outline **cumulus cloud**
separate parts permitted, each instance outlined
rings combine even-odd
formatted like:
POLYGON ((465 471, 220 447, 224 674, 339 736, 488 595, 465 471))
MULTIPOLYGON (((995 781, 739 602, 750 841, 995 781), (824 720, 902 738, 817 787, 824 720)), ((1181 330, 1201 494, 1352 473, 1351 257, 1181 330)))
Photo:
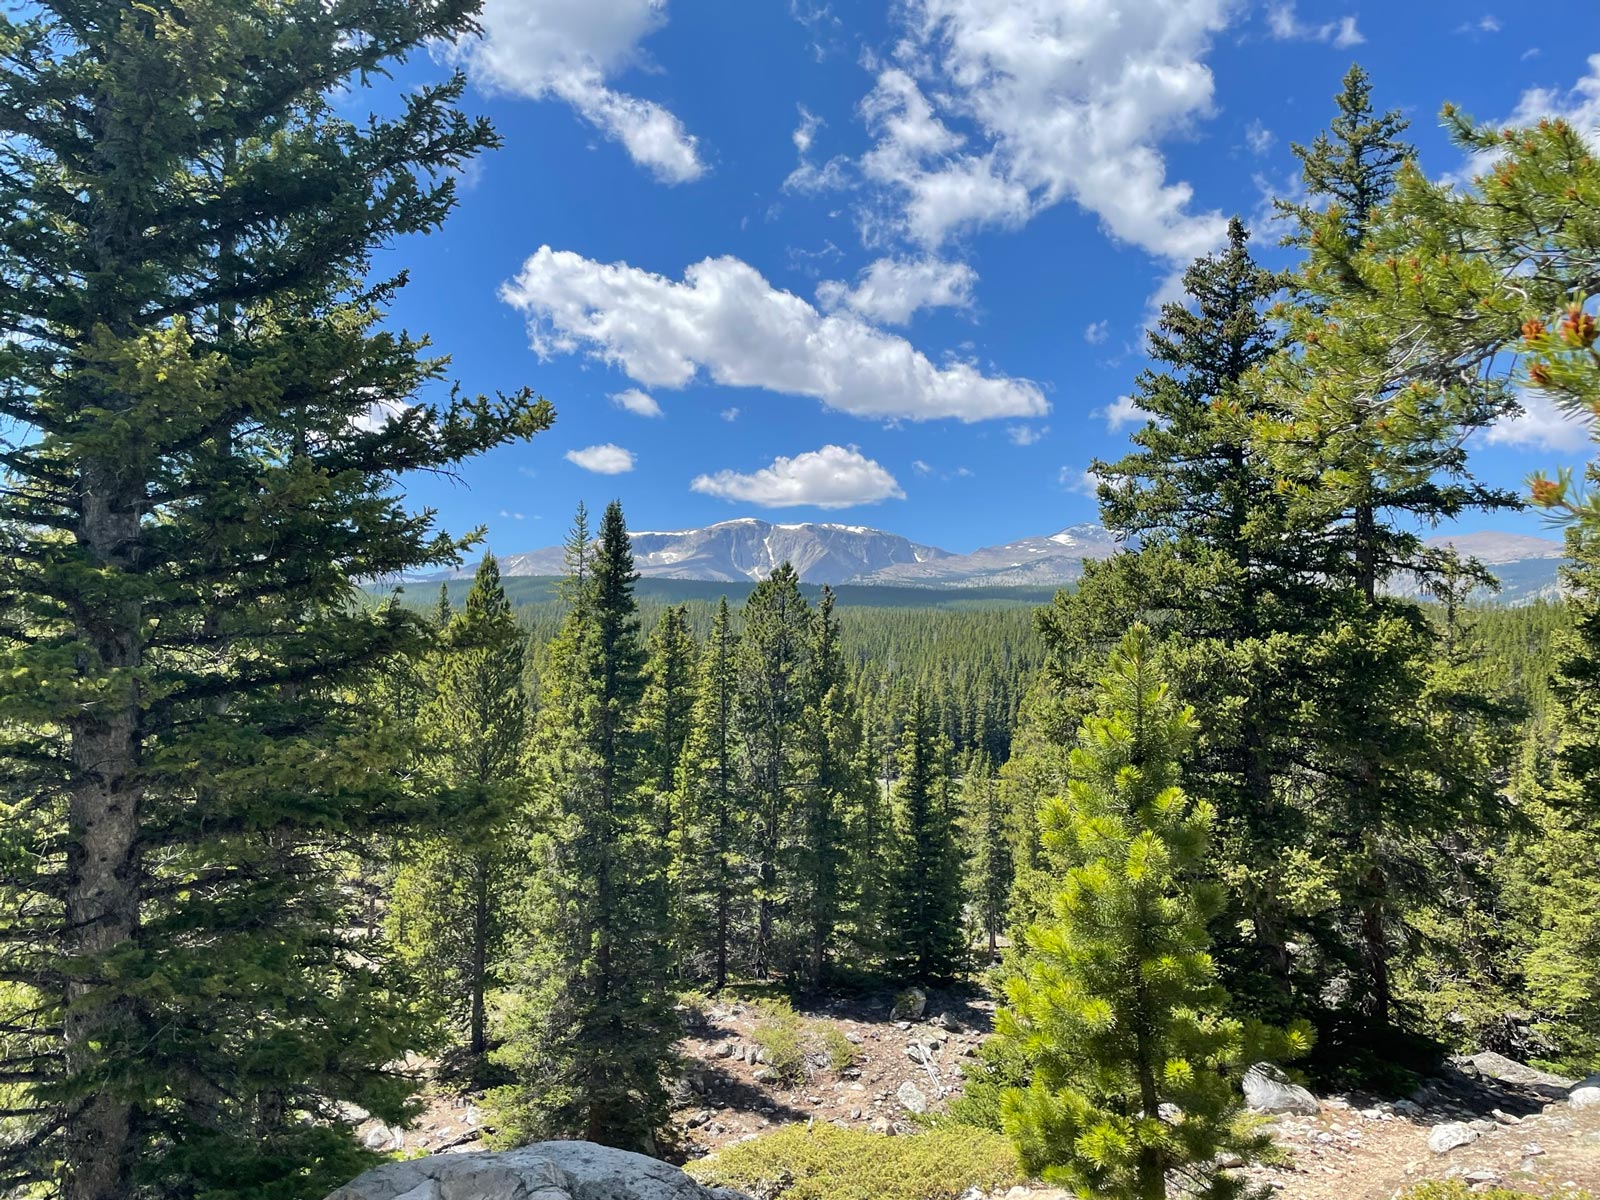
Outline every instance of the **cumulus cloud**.
POLYGON ((647 393, 637 388, 631 388, 614 394, 610 397, 614 404, 628 412, 645 417, 662 417, 664 414, 657 401, 647 393))
POLYGON ((633 471, 636 459, 633 453, 614 444, 607 443, 569 451, 564 454, 566 460, 587 471, 600 474, 613 475, 633 471))
POLYGON ((1121 395, 1111 404, 1094 411, 1093 415, 1103 419, 1109 431, 1117 432, 1129 425, 1144 423, 1148 414, 1139 408, 1132 396, 1121 395))
POLYGON ((1105 343, 1109 337, 1109 320, 1100 320, 1089 324, 1084 331, 1084 340, 1091 345, 1099 345, 1105 343))
POLYGON ((1069 199, 1096 216, 1111 236, 1168 259, 1187 262, 1217 245, 1226 225, 1220 212, 1194 212, 1191 186, 1168 180, 1160 142, 1212 110, 1213 78, 1203 58, 1235 6, 1227 0, 1095 0, 909 0, 904 9, 907 34, 860 108, 876 142, 860 166, 895 203, 887 219, 893 231, 931 249, 967 228, 1018 226, 1043 209, 1069 199))
POLYGON ((690 485, 694 491, 727 500, 767 507, 811 506, 834 509, 904 498, 904 493, 893 476, 878 463, 863 456, 855 446, 830 445, 791 457, 778 456, 769 466, 747 474, 726 470, 696 477, 690 485))
POLYGON ((903 326, 920 309, 943 307, 968 308, 972 303, 972 290, 979 276, 969 264, 928 258, 915 260, 884 258, 875 261, 859 275, 854 287, 839 281, 825 281, 818 285, 817 298, 825 310, 848 309, 876 322, 903 326))
POLYGON ((1515 416, 1502 418, 1486 430, 1484 436, 1487 443, 1522 448, 1537 449, 1552 453, 1569 453, 1583 450, 1590 446, 1591 431, 1590 422, 1573 417, 1558 407, 1546 395, 1529 391, 1520 397, 1523 412, 1515 416))
POLYGON ((487 0, 480 17, 481 35, 458 44, 451 53, 466 66, 476 83, 488 90, 540 99, 552 97, 562 100, 607 137, 620 143, 631 157, 666 183, 682 183, 701 177, 705 169, 696 140, 677 117, 657 103, 613 90, 607 83, 608 78, 640 61, 640 43, 665 22, 666 0, 487 0))
POLYGON ((1337 48, 1348 48, 1364 43, 1365 39, 1358 29, 1356 16, 1345 16, 1328 22, 1307 24, 1299 20, 1294 2, 1285 2, 1271 5, 1268 12, 1268 26, 1273 37, 1279 40, 1301 40, 1328 43, 1337 48))
POLYGON ((681 282, 620 263, 605 264, 544 246, 527 260, 518 276, 501 287, 501 298, 528 315, 531 345, 542 357, 583 352, 620 368, 641 386, 680 388, 703 374, 718 384, 814 397, 831 408, 867 418, 919 420, 949 418, 967 421, 1044 415, 1050 408, 1038 386, 1030 381, 985 373, 969 362, 950 360, 937 365, 902 337, 882 331, 848 311, 824 315, 802 298, 774 287, 750 265, 733 257, 708 258, 687 268, 681 282))
POLYGON ((1571 89, 1549 88, 1534 88, 1523 92, 1515 111, 1503 124, 1515 126, 1533 125, 1544 119, 1563 119, 1580 133, 1594 150, 1600 153, 1600 52, 1587 57, 1588 72, 1571 89))
POLYGON ((1012 425, 1007 428, 1007 435, 1012 443, 1019 446, 1030 446, 1040 441, 1049 431, 1049 426, 1012 425))

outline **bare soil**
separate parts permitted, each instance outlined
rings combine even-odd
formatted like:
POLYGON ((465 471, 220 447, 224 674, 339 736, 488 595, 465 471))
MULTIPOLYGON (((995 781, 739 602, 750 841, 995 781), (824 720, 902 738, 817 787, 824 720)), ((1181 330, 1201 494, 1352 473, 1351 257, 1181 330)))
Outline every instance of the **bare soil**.
MULTIPOLYGON (((823 1121, 890 1134, 912 1133, 917 1107, 937 1114, 961 1093, 961 1068, 992 1029, 994 1002, 976 989, 930 991, 925 1012, 917 1020, 893 1019, 891 994, 795 1006, 805 1023, 806 1068, 795 1083, 776 1080, 761 1051, 761 1011, 756 1004, 726 996, 701 1012, 685 1011, 688 1034, 680 1045, 685 1070, 674 1088, 674 1122, 682 1156, 692 1159, 789 1123, 823 1121), (831 1026, 854 1045, 855 1063, 837 1072, 831 1065, 821 1036, 831 1026)), ((1271 1127, 1288 1163, 1245 1166, 1245 1173, 1286 1200, 1391 1200, 1404 1187, 1424 1180, 1463 1177, 1478 1191, 1500 1184, 1551 1198, 1582 1187, 1600 1193, 1600 1109, 1574 1110, 1562 1098, 1449 1069, 1405 1100, 1361 1095, 1323 1095, 1318 1115, 1277 1117, 1271 1127), (1429 1132, 1447 1122, 1468 1124, 1475 1136, 1470 1143, 1440 1154, 1428 1149, 1429 1132)), ((440 1090, 409 1130, 388 1129, 370 1121, 359 1130, 373 1148, 433 1153, 481 1149, 485 1118, 475 1097, 440 1090)), ((1052 1188, 1013 1189, 1010 1200, 1051 1200, 1066 1195, 1052 1188)))

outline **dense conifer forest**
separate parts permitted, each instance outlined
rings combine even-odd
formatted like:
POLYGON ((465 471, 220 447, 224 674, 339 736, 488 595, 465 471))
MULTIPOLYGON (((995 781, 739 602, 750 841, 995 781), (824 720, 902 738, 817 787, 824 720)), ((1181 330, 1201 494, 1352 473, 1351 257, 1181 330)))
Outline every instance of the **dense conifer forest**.
POLYGON ((502 1147, 572 1137, 662 1156, 674 1151, 672 1093, 686 1014, 724 994, 805 1001, 958 984, 999 998, 995 1035, 968 1064, 965 1099, 942 1119, 1006 1138, 1023 1170, 1096 1197, 1237 1196, 1236 1165, 1271 1148, 1245 1116, 1240 1078, 1258 1060, 1285 1064, 1315 1083, 1403 1096, 1451 1051, 1487 1049, 1581 1077, 1600 1065, 1600 471, 1503 492, 1472 476, 1470 439, 1536 388, 1585 420, 1600 412, 1600 161, 1568 125, 1492 130, 1446 109, 1457 139, 1486 165, 1471 184, 1431 182, 1359 66, 1345 77, 1328 130, 1299 148, 1303 190, 1279 209, 1299 265, 1280 274, 1258 264, 1245 223, 1190 267, 1151 331, 1129 453, 1095 467, 1102 521, 1126 546, 1047 602, 985 595, 969 606, 846 603, 783 566, 736 595, 671 600, 640 586, 622 506, 575 513, 555 594, 510 588, 488 554, 466 588, 359 588, 479 557, 404 497, 408 472, 445 472, 551 426, 555 408, 527 390, 477 396, 443 387, 449 364, 384 320, 403 279, 373 272, 376 250, 447 219, 462 167, 497 137, 459 109, 462 80, 419 90, 370 123, 332 100, 405 55, 471 30, 474 0, 169 4, 43 2, 0 17, 0 413, 30 432, 0 450, 0 1192, 30 1200, 315 1200, 378 1159, 350 1114, 403 1126, 424 1082, 471 1088, 502 1147), (1567 524, 1566 599, 1511 609, 1482 602, 1486 568, 1422 542, 1439 523, 1531 504, 1567 524))

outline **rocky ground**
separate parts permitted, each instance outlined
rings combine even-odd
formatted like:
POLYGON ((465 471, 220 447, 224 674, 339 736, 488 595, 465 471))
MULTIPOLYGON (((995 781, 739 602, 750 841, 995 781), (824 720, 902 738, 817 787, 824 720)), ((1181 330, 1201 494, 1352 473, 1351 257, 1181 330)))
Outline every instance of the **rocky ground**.
MULTIPOLYGON (((1455 1062, 1408 1098, 1397 1100, 1358 1095, 1322 1096, 1315 1112, 1275 1115, 1271 1129, 1288 1162, 1244 1169, 1286 1200, 1389 1200, 1404 1186, 1427 1179, 1462 1177, 1479 1191, 1499 1183, 1547 1197, 1582 1187, 1600 1193, 1600 1087, 1568 1097, 1574 1081, 1547 1076, 1491 1054, 1455 1062)), ((976 991, 932 992, 921 1012, 895 1011, 893 996, 834 1001, 798 1012, 805 1066, 795 1081, 778 1080, 762 1049, 764 1010, 754 1002, 728 999, 684 1012, 690 1031, 682 1046, 686 1069, 674 1095, 675 1118, 685 1157, 697 1157, 784 1124, 818 1120, 899 1135, 913 1131, 916 1114, 942 1111, 961 1090, 961 1068, 991 1029, 994 1003, 976 991), (850 1043, 855 1062, 838 1070, 829 1058, 825 1035, 831 1028, 850 1043)), ((412 1128, 398 1131, 369 1122, 361 1131, 374 1148, 433 1153, 482 1149, 483 1118, 473 1096, 438 1093, 412 1128)), ((1039 1188, 1019 1190, 1010 1200, 1049 1200, 1062 1194, 1039 1188)))

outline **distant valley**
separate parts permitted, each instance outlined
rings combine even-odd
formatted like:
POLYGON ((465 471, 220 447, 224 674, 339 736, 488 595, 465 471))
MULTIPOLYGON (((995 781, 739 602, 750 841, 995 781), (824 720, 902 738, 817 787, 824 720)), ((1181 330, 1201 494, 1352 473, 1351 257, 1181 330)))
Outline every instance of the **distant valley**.
MULTIPOLYGON (((1084 562, 1107 557, 1119 548, 1116 539, 1098 523, 1074 524, 1051 534, 1024 538, 959 554, 870 527, 830 523, 773 523, 753 518, 739 518, 700 528, 671 531, 636 531, 632 536, 638 569, 647 579, 752 584, 784 562, 793 563, 803 583, 875 587, 957 589, 1054 588, 1073 583, 1081 576, 1084 562)), ((1450 546, 1489 565, 1502 582, 1499 602, 1517 604, 1556 594, 1563 544, 1558 540, 1514 533, 1480 532, 1429 538, 1429 545, 1450 546)), ((563 573, 563 548, 556 546, 500 556, 502 574, 513 577, 551 577, 563 573)), ((430 580, 469 579, 474 567, 427 576, 430 580)))

